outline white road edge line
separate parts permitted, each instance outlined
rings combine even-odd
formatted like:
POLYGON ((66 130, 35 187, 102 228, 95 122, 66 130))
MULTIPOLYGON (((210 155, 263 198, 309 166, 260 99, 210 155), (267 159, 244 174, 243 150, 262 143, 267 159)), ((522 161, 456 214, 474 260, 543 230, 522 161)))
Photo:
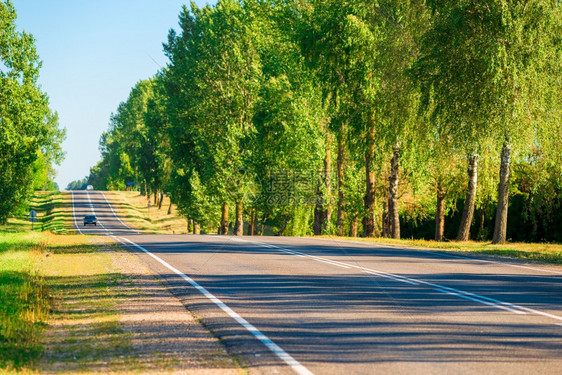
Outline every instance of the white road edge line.
MULTIPOLYGON (((254 326, 243 318, 224 303, 207 290, 192 279, 160 258, 132 241, 124 237, 119 237, 120 239, 125 241, 139 249, 150 256, 164 266, 178 275, 199 291, 203 295, 214 303, 232 318, 241 325, 259 340, 279 358, 289 365, 295 372, 301 375, 313 375, 313 373, 297 361, 254 326)), ((118 240, 118 237, 112 236, 114 239, 118 240)))

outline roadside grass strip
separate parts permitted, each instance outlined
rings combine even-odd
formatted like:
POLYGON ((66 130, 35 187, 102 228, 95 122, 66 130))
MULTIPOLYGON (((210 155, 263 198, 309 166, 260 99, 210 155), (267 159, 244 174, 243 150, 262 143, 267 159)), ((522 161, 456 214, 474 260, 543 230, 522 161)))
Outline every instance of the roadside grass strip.
MULTIPOLYGON (((374 245, 381 247, 387 247, 406 248, 416 250, 435 250, 443 253, 446 252, 467 253, 491 255, 497 257, 503 257, 556 264, 562 264, 562 244, 546 243, 525 243, 507 242, 503 244, 492 244, 491 242, 467 241, 463 242, 451 241, 445 241, 441 242, 425 240, 379 238, 339 237, 338 236, 315 236, 312 238, 317 238, 334 241, 342 243, 351 242, 374 245)), ((456 255, 450 254, 449 256, 453 257, 456 255)))
POLYGON ((29 365, 37 362, 42 352, 40 339, 48 318, 50 303, 47 285, 34 266, 31 253, 41 253, 45 245, 35 233, 0 233, 0 371, 17 371, 29 365))
POLYGON ((117 219, 125 226, 134 230, 139 230, 148 233, 156 233, 183 234, 187 233, 187 222, 185 217, 178 216, 178 210, 173 206, 172 213, 168 216, 169 198, 165 196, 161 209, 154 205, 151 199, 149 208, 147 197, 142 195, 138 192, 130 191, 112 191, 103 193, 104 198, 110 206, 112 211, 117 219))

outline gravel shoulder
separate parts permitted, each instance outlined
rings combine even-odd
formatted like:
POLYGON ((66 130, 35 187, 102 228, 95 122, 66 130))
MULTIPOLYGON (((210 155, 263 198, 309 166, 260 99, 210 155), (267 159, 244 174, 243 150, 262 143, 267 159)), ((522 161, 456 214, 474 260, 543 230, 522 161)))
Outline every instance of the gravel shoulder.
POLYGON ((86 254, 51 254, 43 260, 44 265, 59 263, 60 267, 48 276, 57 300, 53 313, 53 318, 44 335, 44 354, 38 370, 42 373, 182 374, 209 375, 242 374, 246 373, 226 351, 220 341, 211 334, 164 286, 150 271, 136 255, 127 252, 101 238, 90 239, 99 251, 86 254), (88 267, 87 262, 97 262, 96 267, 88 267), (68 269, 64 267, 65 262, 76 265, 68 269))

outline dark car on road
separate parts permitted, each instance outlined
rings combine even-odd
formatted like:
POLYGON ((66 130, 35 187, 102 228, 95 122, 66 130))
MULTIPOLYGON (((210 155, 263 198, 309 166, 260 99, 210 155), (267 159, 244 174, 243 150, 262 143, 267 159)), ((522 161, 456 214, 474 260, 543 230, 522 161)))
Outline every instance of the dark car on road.
POLYGON ((84 226, 89 225, 87 224, 92 224, 97 226, 97 219, 95 215, 86 215, 84 218, 83 223, 84 221, 84 226))

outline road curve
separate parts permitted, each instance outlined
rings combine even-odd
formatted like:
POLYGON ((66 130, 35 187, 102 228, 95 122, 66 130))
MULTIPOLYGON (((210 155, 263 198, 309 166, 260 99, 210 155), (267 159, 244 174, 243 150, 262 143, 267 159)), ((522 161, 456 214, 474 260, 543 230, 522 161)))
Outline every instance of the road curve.
POLYGON ((202 235, 144 235, 126 226, 117 216, 103 193, 98 191, 72 192, 73 212, 76 227, 81 233, 111 236, 126 249, 137 254, 158 274, 167 287, 221 339, 229 352, 242 358, 251 373, 350 374, 443 374, 447 373, 542 374, 561 373, 562 363, 562 267, 486 258, 455 256, 442 253, 321 239, 278 237, 241 237, 202 235), (97 214, 99 226, 83 228, 82 217, 90 213, 97 214))

